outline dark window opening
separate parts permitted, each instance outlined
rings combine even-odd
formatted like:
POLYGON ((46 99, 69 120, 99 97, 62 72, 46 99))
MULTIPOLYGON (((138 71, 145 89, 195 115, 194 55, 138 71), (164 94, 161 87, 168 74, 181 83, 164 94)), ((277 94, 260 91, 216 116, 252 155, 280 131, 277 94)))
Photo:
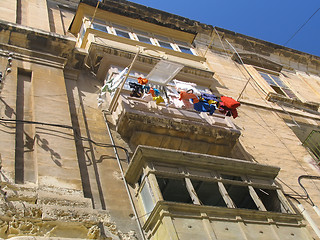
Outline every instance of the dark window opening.
POLYGON ((227 207, 227 206, 222 197, 220 193, 218 183, 214 182, 206 182, 194 180, 191 180, 193 186, 200 200, 203 205, 216 206, 223 207, 227 207))
POLYGON ((142 178, 143 174, 141 174, 137 182, 138 184, 138 186, 140 186, 142 181, 142 178))
POLYGON ((92 23, 92 28, 96 30, 102 31, 103 32, 107 32, 106 26, 94 23, 92 23))
POLYGON ((296 99, 297 98, 296 96, 291 89, 288 88, 285 83, 281 80, 279 76, 272 74, 268 74, 263 72, 259 72, 259 73, 270 86, 271 87, 272 87, 275 92, 281 95, 288 97, 292 99, 296 99))
POLYGON ((138 38, 140 42, 143 42, 148 44, 152 44, 151 40, 150 39, 150 38, 138 35, 138 38))
POLYGON ((282 88, 283 92, 285 92, 288 97, 292 99, 297 99, 296 95, 292 92, 293 91, 288 88, 282 88))
POLYGON ((173 49, 170 43, 165 42, 158 40, 160 46, 168 49, 173 49))
POLYGON ((277 87, 279 86, 270 85, 276 93, 277 93, 283 96, 287 96, 286 95, 281 89, 282 88, 277 87))
POLYGON ((192 203, 192 200, 186 187, 186 185, 184 179, 175 179, 163 178, 157 177, 158 184, 164 200, 167 201, 179 202, 186 203, 192 203))
POLYGON ((130 39, 130 37, 129 33, 118 29, 115 29, 117 36, 118 36, 130 39))
POLYGON ((251 209, 258 210, 258 209, 249 192, 249 190, 247 186, 240 186, 228 184, 224 184, 225 187, 229 195, 233 201, 237 208, 251 209))
POLYGON ((281 202, 278 197, 276 190, 254 188, 257 194, 267 210, 267 211, 278 212, 286 212, 281 202))
POLYGON ((190 48, 181 46, 179 46, 179 48, 181 51, 181 52, 189 54, 193 54, 193 53, 190 48))

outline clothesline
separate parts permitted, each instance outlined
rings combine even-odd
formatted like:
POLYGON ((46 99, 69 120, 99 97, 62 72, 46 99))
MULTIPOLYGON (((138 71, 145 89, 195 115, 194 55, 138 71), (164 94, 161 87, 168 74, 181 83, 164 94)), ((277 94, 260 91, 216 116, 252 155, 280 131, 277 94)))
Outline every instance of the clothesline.
POLYGON ((139 77, 136 82, 129 82, 129 85, 132 90, 130 96, 144 99, 146 101, 155 101, 157 104, 164 103, 168 106, 173 106, 178 108, 187 109, 193 109, 199 112, 208 112, 211 116, 216 110, 223 114, 236 118, 238 115, 237 109, 240 105, 240 103, 230 97, 224 96, 218 97, 211 93, 199 91, 194 83, 189 83, 176 80, 173 80, 175 86, 163 86, 161 90, 156 88, 145 78, 139 77))

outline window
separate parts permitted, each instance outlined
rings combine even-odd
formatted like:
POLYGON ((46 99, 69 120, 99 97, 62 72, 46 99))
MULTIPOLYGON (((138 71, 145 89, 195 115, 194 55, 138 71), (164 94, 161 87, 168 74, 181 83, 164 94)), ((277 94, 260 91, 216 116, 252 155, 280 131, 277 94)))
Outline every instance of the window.
POLYGON ((95 23, 92 23, 92 27, 93 29, 105 32, 108 32, 106 26, 104 25, 99 24, 95 23))
POLYGON ((152 44, 151 39, 147 37, 139 35, 137 35, 138 40, 141 42, 147 43, 148 44, 152 44))
POLYGON ((267 211, 285 213, 289 211, 285 209, 284 205, 280 200, 278 196, 278 190, 268 186, 263 188, 257 187, 251 187, 244 184, 240 177, 226 174, 221 175, 221 180, 217 181, 204 181, 197 179, 189 178, 177 178, 158 176, 156 175, 157 182, 161 193, 164 200, 167 201, 184 203, 205 205, 210 206, 235 208, 257 210, 262 209, 257 205, 258 200, 254 198, 259 198, 267 211), (255 193, 255 194, 250 193, 249 187, 255 193), (230 179, 234 181, 234 183, 230 183, 230 179), (192 184, 185 184, 189 181, 192 184), (193 201, 195 197, 198 201, 193 201))
POLYGON ((195 55, 195 54, 192 50, 192 49, 189 45, 188 43, 182 41, 176 40, 174 40, 177 45, 179 50, 184 53, 191 54, 195 55))
POLYGON ((258 209, 251 196, 249 192, 249 190, 247 186, 241 186, 230 184, 224 184, 225 187, 229 195, 233 201, 236 207, 239 208, 251 209, 258 210, 258 209))
POLYGON ((148 182, 145 182, 145 183, 142 188, 140 194, 145 210, 148 216, 150 214, 154 207, 154 205, 148 182))
POLYGON ((166 37, 158 35, 155 35, 155 36, 160 47, 164 47, 165 48, 174 50, 173 46, 171 45, 170 40, 166 37))
MULTIPOLYGON (((182 41, 176 40, 171 39, 167 37, 159 35, 155 35, 151 33, 121 25, 122 24, 111 23, 105 24, 107 23, 98 19, 95 19, 91 26, 93 29, 122 37, 129 39, 134 40, 141 42, 158 46, 176 51, 194 55, 196 55, 193 50, 188 43, 182 41)), ((85 30, 82 34, 84 35, 85 30)))
POLYGON ((186 185, 184 179, 177 179, 165 178, 157 177, 158 184, 164 200, 167 201, 179 202, 186 203, 192 203, 192 200, 186 187, 186 185))
POLYGON ((79 44, 81 45, 82 42, 86 31, 84 24, 82 24, 79 34, 79 44))
POLYGON ((271 87, 272 87, 275 92, 281 95, 285 96, 289 98, 295 99, 297 98, 296 96, 286 85, 280 78, 280 77, 276 75, 263 72, 258 71, 260 72, 259 73, 270 86, 271 87))
POLYGON ((190 48, 182 46, 178 46, 181 52, 189 54, 193 54, 193 53, 190 48))
POLYGON ((318 165, 320 164, 320 131, 313 130, 305 140, 303 143, 304 146, 308 148, 308 149, 313 155, 318 165))
POLYGON ((140 30, 135 29, 133 30, 137 37, 137 40, 141 42, 143 42, 149 44, 153 44, 151 38, 150 38, 148 33, 140 30))
POLYGON ((198 195, 200 201, 203 205, 216 206, 223 207, 227 207, 227 206, 222 197, 222 196, 219 191, 219 187, 217 182, 207 182, 195 180, 191 180, 197 195, 198 195))
POLYGON ((255 191, 264 205, 267 211, 278 212, 286 212, 286 211, 283 205, 279 199, 276 190, 267 189, 255 188, 254 189, 255 191))
POLYGON ((112 23, 114 24, 111 25, 113 25, 116 35, 122 37, 126 38, 131 39, 128 28, 124 26, 112 23))

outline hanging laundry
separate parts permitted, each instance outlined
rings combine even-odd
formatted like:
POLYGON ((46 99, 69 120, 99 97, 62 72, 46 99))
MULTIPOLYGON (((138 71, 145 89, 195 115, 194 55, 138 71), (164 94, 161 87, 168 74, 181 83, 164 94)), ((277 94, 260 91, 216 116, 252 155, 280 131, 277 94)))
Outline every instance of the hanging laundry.
POLYGON ((159 103, 164 102, 164 98, 163 100, 162 96, 156 96, 158 97, 153 97, 153 100, 156 101, 156 104, 161 104, 159 103))
POLYGON ((234 118, 238 117, 238 113, 236 108, 240 106, 240 102, 237 101, 229 97, 223 96, 221 96, 221 100, 219 108, 219 111, 224 114, 228 116, 231 116, 232 114, 233 118, 234 118))
POLYGON ((143 85, 142 87, 144 91, 144 92, 148 94, 150 90, 150 86, 148 85, 143 85))
POLYGON ((209 112, 210 115, 212 115, 215 111, 217 108, 216 104, 209 104, 208 102, 202 101, 198 101, 200 102, 194 103, 194 108, 196 111, 203 112, 209 112))
POLYGON ((137 79, 137 80, 139 84, 144 85, 148 83, 148 79, 140 77, 137 79))
POLYGON ((142 98, 144 100, 148 102, 153 101, 153 97, 152 97, 151 93, 147 94, 145 93, 142 98))
POLYGON ((200 101, 199 100, 197 96, 192 93, 192 90, 187 91, 189 92, 181 91, 179 95, 179 100, 183 102, 185 110, 186 109, 193 109, 193 103, 196 103, 200 101), (191 104, 190 99, 194 102, 192 103, 191 104))
POLYGON ((173 82, 175 83, 175 87, 178 92, 183 91, 185 91, 192 90, 195 95, 200 97, 201 94, 199 90, 196 88, 197 86, 195 83, 185 82, 174 79, 173 82))
POLYGON ((179 95, 171 94, 173 93, 168 93, 169 103, 169 105, 167 106, 178 108, 184 108, 184 106, 183 102, 179 100, 179 95))
POLYGON ((205 93, 201 93, 201 100, 203 100, 209 103, 210 104, 215 104, 219 101, 218 98, 219 97, 217 97, 213 94, 205 93))
POLYGON ((193 90, 188 90, 187 92, 183 91, 180 92, 180 95, 179 100, 187 100, 192 99, 193 103, 198 103, 199 101, 198 97, 194 94, 193 95, 193 90))
POLYGON ((128 67, 125 68, 125 69, 118 74, 114 75, 109 75, 113 77, 111 77, 106 81, 105 85, 101 88, 101 92, 107 92, 105 91, 113 92, 122 82, 125 78, 126 73, 127 75, 128 67))
POLYGON ((230 97, 225 96, 221 96, 220 100, 221 98, 221 100, 224 104, 224 106, 228 107, 230 109, 235 109, 240 106, 240 102, 237 101, 230 97))
POLYGON ((154 88, 150 88, 149 92, 151 93, 153 97, 156 97, 160 95, 160 91, 158 89, 154 88))
POLYGON ((138 98, 142 97, 143 93, 143 90, 142 85, 136 83, 130 82, 129 83, 130 88, 134 88, 133 89, 130 95, 132 97, 138 97, 138 98))

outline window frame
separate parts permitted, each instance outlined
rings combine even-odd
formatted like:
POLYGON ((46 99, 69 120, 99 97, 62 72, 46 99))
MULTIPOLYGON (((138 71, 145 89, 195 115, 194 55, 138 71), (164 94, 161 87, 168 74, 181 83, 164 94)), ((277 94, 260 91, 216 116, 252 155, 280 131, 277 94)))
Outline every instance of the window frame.
POLYGON ((317 165, 320 166, 320 140, 319 142, 313 142, 312 144, 314 148, 311 148, 310 145, 312 145, 308 143, 313 134, 317 134, 319 135, 318 137, 320 138, 320 131, 318 130, 312 130, 310 133, 302 143, 303 146, 307 148, 307 149, 310 153, 310 154, 313 158, 317 165), (318 145, 319 147, 317 147, 318 145))
POLYGON ((290 99, 298 99, 297 95, 293 92, 285 81, 280 77, 284 76, 280 73, 276 73, 268 71, 258 68, 259 69, 256 68, 257 71, 259 75, 268 85, 274 92, 290 99))
POLYGON ((100 20, 97 19, 93 21, 91 28, 95 30, 108 33, 116 36, 125 38, 137 41, 142 43, 149 44, 174 51, 192 55, 197 56, 195 49, 189 43, 168 37, 148 32, 116 23, 113 22, 100 20), (129 37, 122 36, 116 33, 120 31, 128 34, 129 37), (103 29, 95 28, 94 29, 93 25, 97 25, 100 27, 104 27, 106 28, 105 32, 103 29), (146 38, 151 42, 145 41, 141 41, 138 37, 146 38), (186 51, 181 50, 184 47, 186 51), (162 45, 167 43, 167 46, 162 45))
MULTIPOLYGON (((251 181, 251 177, 246 175, 236 174, 230 174, 231 175, 237 176, 241 177, 242 181, 236 180, 224 179, 221 175, 230 173, 222 172, 210 172, 211 177, 205 176, 207 177, 189 174, 188 169, 181 169, 180 173, 176 172, 160 171, 156 170, 156 165, 154 170, 144 170, 144 175, 148 180, 152 175, 151 179, 154 179, 153 185, 157 185, 153 187, 159 192, 151 194, 155 195, 159 195, 159 199, 155 200, 157 201, 162 200, 166 201, 158 183, 159 178, 175 179, 179 179, 185 182, 186 191, 189 192, 189 195, 193 203, 184 203, 187 204, 191 204, 207 206, 211 206, 213 205, 202 204, 200 197, 199 197, 194 185, 192 182, 199 181, 204 182, 208 184, 212 183, 212 184, 216 183, 218 186, 220 196, 224 201, 226 207, 222 206, 213 206, 216 207, 261 211, 274 212, 286 214, 287 213, 294 213, 292 209, 291 209, 282 192, 281 189, 274 184, 274 180, 270 181, 272 179, 265 179, 265 181, 270 182, 266 184, 256 183, 255 181, 251 181), (241 207, 237 207, 234 201, 231 197, 226 186, 228 185, 233 185, 237 188, 246 188, 250 196, 251 202, 255 204, 256 209, 250 208, 241 207), (272 191, 276 196, 280 207, 281 205, 280 211, 267 210, 271 205, 266 205, 260 197, 255 189, 262 189, 272 191)), ((137 191, 137 195, 141 190, 141 184, 137 191)))

